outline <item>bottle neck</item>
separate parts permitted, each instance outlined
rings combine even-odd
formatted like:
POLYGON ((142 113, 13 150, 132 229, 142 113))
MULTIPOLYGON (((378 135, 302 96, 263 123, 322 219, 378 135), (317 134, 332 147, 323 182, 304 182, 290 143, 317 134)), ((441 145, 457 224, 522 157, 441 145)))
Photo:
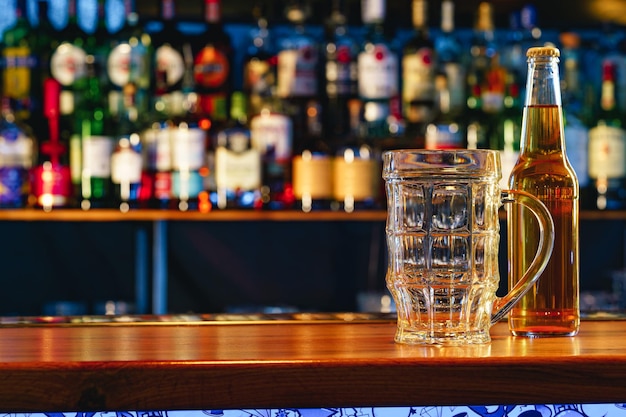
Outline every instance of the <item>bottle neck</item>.
POLYGON ((565 147, 563 131, 564 124, 561 97, 558 57, 552 56, 537 56, 529 58, 526 96, 522 122, 521 143, 521 154, 531 154, 544 156, 558 153, 565 154, 565 147))
POLYGON ((221 19, 221 5, 219 0, 205 0, 205 21, 210 24, 215 24, 220 23, 221 19))

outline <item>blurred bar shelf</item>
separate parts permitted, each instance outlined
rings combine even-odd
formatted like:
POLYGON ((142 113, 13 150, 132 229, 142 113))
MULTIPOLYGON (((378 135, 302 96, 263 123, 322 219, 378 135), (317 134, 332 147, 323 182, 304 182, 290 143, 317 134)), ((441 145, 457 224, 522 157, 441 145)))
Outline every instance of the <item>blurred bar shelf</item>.
MULTIPOLYGON (((31 222, 133 222, 135 226, 135 287, 136 297, 135 302, 138 313, 167 314, 168 272, 167 254, 168 250, 168 223, 177 222, 369 222, 383 226, 386 219, 386 210, 365 210, 352 212, 334 211, 323 211, 303 212, 294 210, 274 211, 215 210, 209 212, 145 209, 139 209, 123 212, 113 209, 94 209, 90 210, 70 209, 54 209, 48 212, 38 209, 29 208, 25 209, 0 209, 0 221, 31 222)), ((580 219, 584 221, 619 220, 626 220, 626 211, 580 211, 580 219)), ((506 219, 505 212, 500 212, 500 219, 506 219)))
POLYGON ((579 335, 574 337, 528 338, 510 336, 506 322, 497 323, 491 330, 491 344, 455 347, 397 345, 393 341, 396 320, 287 320, 215 322, 178 320, 162 324, 156 315, 153 323, 79 324, 45 324, 2 328, 0 342, 0 412, 93 412, 132 410, 196 410, 305 408, 322 407, 392 407, 527 404, 572 404, 623 403, 626 398, 626 320, 583 320, 579 335))

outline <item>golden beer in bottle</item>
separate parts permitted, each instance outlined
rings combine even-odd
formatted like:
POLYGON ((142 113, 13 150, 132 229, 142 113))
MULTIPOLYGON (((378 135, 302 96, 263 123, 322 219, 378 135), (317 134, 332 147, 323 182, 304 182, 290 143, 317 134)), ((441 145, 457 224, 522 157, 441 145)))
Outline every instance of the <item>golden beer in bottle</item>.
MULTIPOLYGON (((575 173, 566 156, 563 116, 558 65, 560 51, 553 47, 534 47, 527 50, 528 68, 526 97, 523 112, 520 155, 509 179, 509 188, 525 191, 536 196, 546 205, 552 216, 555 228, 555 244, 549 263, 535 285, 512 309, 509 315, 509 328, 515 336, 571 336, 577 334, 580 322, 579 303, 579 184, 575 173)), ((531 215, 522 208, 511 208, 513 216, 508 224, 510 271, 510 285, 514 285, 532 261, 539 239, 538 228, 531 215)))

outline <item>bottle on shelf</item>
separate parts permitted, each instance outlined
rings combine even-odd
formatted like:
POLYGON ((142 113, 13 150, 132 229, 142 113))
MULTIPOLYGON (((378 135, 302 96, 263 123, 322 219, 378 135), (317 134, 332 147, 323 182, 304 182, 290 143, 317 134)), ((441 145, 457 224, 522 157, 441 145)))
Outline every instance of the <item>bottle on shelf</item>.
POLYGON ((77 0, 68 0, 68 21, 66 25, 58 34, 58 46, 51 52, 50 63, 50 75, 58 81, 61 85, 60 109, 61 115, 61 136, 69 136, 76 134, 74 120, 74 112, 76 108, 75 88, 86 76, 86 65, 87 53, 85 49, 86 35, 78 25, 77 0))
POLYGON ((98 0, 95 11, 91 14, 92 22, 88 21, 88 14, 81 14, 84 19, 81 28, 84 32, 82 47, 85 53, 84 64, 84 76, 76 77, 66 95, 71 94, 74 110, 69 116, 72 122, 69 140, 69 156, 74 196, 78 205, 85 209, 110 206, 112 194, 110 180, 110 157, 113 145, 112 124, 109 108, 109 82, 107 72, 107 58, 111 48, 112 39, 106 25, 105 0, 98 0), (92 147, 88 144, 89 152, 95 151, 96 155, 90 154, 87 168, 83 171, 83 140, 89 141, 93 135, 97 141, 102 139, 101 146, 92 147), (99 167, 99 174, 92 177, 92 168, 99 167), (97 164, 90 168, 89 164, 97 164))
POLYGON ((276 210, 293 209, 294 200, 292 182, 291 162, 293 155, 293 138, 294 132, 292 119, 281 111, 280 101, 276 99, 265 104, 260 113, 254 116, 250 122, 251 138, 253 147, 258 150, 261 156, 262 177, 261 196, 261 205, 263 209, 276 210))
POLYGON ((292 164, 293 192, 295 200, 295 208, 307 212, 315 210, 331 210, 333 195, 332 151, 322 135, 321 107, 317 101, 313 100, 308 103, 306 110, 307 117, 305 131, 301 132, 295 132, 294 135, 302 137, 295 142, 301 144, 294 153, 292 164))
POLYGON ((184 49, 188 43, 186 37, 178 28, 175 12, 175 0, 162 0, 160 4, 160 17, 161 29, 151 34, 154 53, 152 68, 154 72, 152 79, 152 110, 155 114, 154 121, 162 121, 162 119, 170 119, 178 117, 184 113, 185 107, 183 92, 183 82, 186 69, 184 57, 184 49))
POLYGON ((520 111, 521 105, 520 89, 515 77, 512 73, 507 75, 506 91, 503 103, 504 107, 502 112, 496 118, 490 138, 491 143, 490 148, 500 151, 501 168, 502 176, 500 183, 501 189, 507 189, 509 176, 518 159, 520 150, 521 128, 522 116, 520 111))
POLYGON ((491 128, 492 122, 491 118, 483 109, 483 104, 482 89, 474 75, 468 76, 468 93, 466 110, 463 119, 466 131, 466 144, 468 149, 480 149, 489 148, 490 144, 491 128))
POLYGON ((41 75, 37 68, 36 41, 34 37, 35 31, 27 16, 27 0, 17 0, 15 9, 16 15, 14 24, 6 29, 2 35, 1 43, 3 66, 0 76, 2 80, 2 91, 9 100, 16 119, 28 124, 37 119, 30 119, 42 109, 36 106, 41 103, 35 98, 40 97, 41 89, 37 88, 41 75))
POLYGON ((435 81, 436 99, 435 101, 437 109, 433 121, 426 126, 425 135, 425 149, 457 149, 466 148, 465 135, 463 127, 459 122, 458 114, 452 113, 451 106, 451 91, 445 74, 436 74, 435 81))
POLYGON ((626 131, 624 127, 624 114, 618 105, 618 90, 616 84, 616 64, 610 60, 605 60, 602 65, 603 70, 599 111, 596 118, 597 124, 589 130, 588 161, 588 172, 593 185, 593 192, 596 208, 602 210, 606 209, 617 210, 626 208, 626 131))
MULTIPOLYGON (((527 89, 523 115, 520 157, 510 176, 509 188, 528 192, 539 198, 546 206, 551 214, 557 238, 548 264, 535 285, 509 312, 509 327, 515 336, 572 336, 578 333, 580 322, 579 299, 579 232, 578 227, 579 205, 578 181, 566 155, 565 141, 563 135, 563 117, 561 97, 559 67, 559 50, 554 47, 538 47, 527 50, 528 62, 527 89)), ((526 218, 523 208, 510 209, 512 215, 508 224, 508 236, 517 244, 509 245, 509 264, 514 266, 511 272, 511 289, 533 260, 539 237, 537 226, 526 218)))
POLYGON ((355 37, 348 32, 347 19, 345 13, 345 0, 334 0, 332 4, 332 11, 326 22, 325 61, 324 75, 325 93, 325 103, 324 126, 325 136, 331 142, 347 136, 350 132, 350 124, 349 103, 357 97, 358 91, 357 66, 357 55, 359 51, 359 45, 355 37))
POLYGON ((232 87, 233 51, 232 41, 229 34, 224 30, 222 19, 221 0, 204 0, 204 12, 205 30, 194 36, 190 40, 193 59, 193 76, 197 101, 192 107, 198 118, 208 118, 211 122, 213 131, 217 131, 227 122, 229 113, 229 101, 232 87))
POLYGON ((256 21, 256 25, 251 32, 251 40, 245 53, 243 68, 243 92, 248 99, 247 111, 249 116, 251 116, 259 113, 266 101, 276 94, 277 62, 278 60, 267 18, 264 13, 265 9, 263 4, 256 4, 253 8, 253 16, 256 21))
POLYGON ((300 147, 298 133, 306 130, 308 104, 312 100, 320 101, 320 77, 321 71, 320 44, 314 35, 308 31, 310 26, 306 24, 311 11, 307 0, 290 0, 285 7, 285 14, 292 27, 278 40, 277 83, 276 95, 281 101, 282 111, 292 119, 294 136, 294 148, 300 147))
POLYGON ((241 92, 234 92, 231 101, 231 124, 226 128, 218 132, 215 137, 215 155, 216 207, 220 209, 254 209, 261 208, 261 156, 258 149, 252 146, 251 135, 247 120, 246 96, 241 92))
POLYGON ((123 212, 144 207, 146 198, 141 188, 146 184, 142 181, 143 167, 141 135, 137 129, 138 109, 134 100, 137 96, 136 87, 130 82, 124 86, 122 93, 123 100, 122 113, 119 114, 117 124, 117 142, 110 161, 111 177, 114 193, 114 206, 123 212))
POLYGON ((580 191, 580 203, 581 209, 591 209, 594 205, 591 200, 590 181, 588 171, 589 124, 591 120, 591 111, 585 102, 589 84, 583 78, 581 65, 582 53, 580 45, 581 40, 579 34, 575 32, 562 32, 559 37, 561 46, 562 86, 562 95, 564 115, 564 131, 568 158, 578 178, 580 191))
POLYGON ((357 99, 352 99, 348 104, 350 119, 350 132, 338 146, 333 161, 333 189, 334 209, 350 212, 380 208, 381 185, 381 157, 377 147, 371 145, 362 127, 361 112, 362 103, 357 99))
POLYGON ((437 57, 437 71, 446 75, 450 93, 450 111, 455 114, 463 113, 466 103, 466 72, 465 68, 467 59, 464 46, 456 31, 455 21, 454 2, 451 0, 443 0, 441 3, 441 33, 434 40, 434 44, 437 57))
POLYGON ((429 34, 428 25, 428 4, 426 0, 412 0, 412 15, 414 34, 403 46, 402 57, 402 106, 404 118, 406 122, 406 134, 415 137, 421 144, 426 134, 426 126, 433 121, 435 110, 435 85, 436 57, 434 43, 429 34))
POLYGON ((127 85, 132 85, 135 96, 132 101, 138 113, 135 124, 145 126, 149 123, 152 79, 153 75, 152 64, 154 51, 150 34, 145 31, 139 20, 139 16, 135 11, 131 0, 124 0, 124 10, 126 18, 124 26, 115 34, 113 44, 108 54, 106 68, 109 81, 109 104, 111 116, 125 118, 125 104, 128 99, 127 85))
POLYGON ((386 12, 386 0, 361 0, 361 19, 365 29, 364 40, 360 47, 357 59, 358 89, 358 96, 363 105, 361 113, 366 136, 379 140, 389 137, 389 119, 393 100, 399 101, 400 85, 399 79, 400 75, 398 54, 393 48, 386 35, 384 28, 386 12))
POLYGON ((48 140, 40 142, 39 162, 31 171, 31 192, 35 205, 46 211, 59 207, 65 207, 70 204, 72 195, 71 173, 68 161, 68 152, 66 144, 61 141, 60 134, 60 97, 61 87, 58 81, 48 77, 44 82, 44 90, 43 101, 44 115, 47 119, 49 132, 48 140))
POLYGON ((111 207, 112 201, 111 170, 111 157, 114 147, 114 138, 111 130, 112 124, 106 99, 97 69, 95 56, 90 54, 86 58, 86 76, 84 80, 76 83, 76 107, 74 111, 77 133, 70 138, 70 164, 76 199, 82 209, 111 207))
POLYGON ((11 107, 11 101, 6 97, 2 97, 1 101, 0 128, 0 208, 25 208, 28 204, 28 198, 30 193, 29 172, 36 161, 37 152, 35 140, 29 127, 17 121, 11 107))

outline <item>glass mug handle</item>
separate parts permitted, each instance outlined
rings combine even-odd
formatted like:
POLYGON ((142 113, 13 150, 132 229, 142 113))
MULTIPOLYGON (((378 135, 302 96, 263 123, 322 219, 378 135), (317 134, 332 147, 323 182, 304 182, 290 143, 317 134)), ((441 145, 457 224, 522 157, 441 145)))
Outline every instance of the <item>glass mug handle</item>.
POLYGON ((491 321, 492 325, 503 318, 518 300, 532 288, 547 265, 553 249, 555 236, 554 235, 554 224, 551 216, 547 208, 541 201, 531 194, 522 191, 514 190, 503 190, 501 193, 501 200, 503 204, 520 204, 529 209, 538 220, 540 236, 539 243, 535 257, 530 265, 522 277, 510 291, 503 297, 497 298, 494 304, 491 321))

